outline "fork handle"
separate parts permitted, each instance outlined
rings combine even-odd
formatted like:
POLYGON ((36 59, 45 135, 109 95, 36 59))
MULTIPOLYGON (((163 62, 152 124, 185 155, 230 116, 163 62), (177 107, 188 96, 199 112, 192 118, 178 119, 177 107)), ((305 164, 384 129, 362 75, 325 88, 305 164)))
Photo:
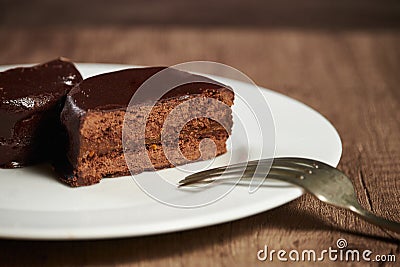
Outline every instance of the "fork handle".
POLYGON ((380 227, 385 228, 394 232, 399 233, 400 233, 400 223, 389 220, 378 216, 361 207, 351 206, 350 210, 363 219, 371 223, 380 227))

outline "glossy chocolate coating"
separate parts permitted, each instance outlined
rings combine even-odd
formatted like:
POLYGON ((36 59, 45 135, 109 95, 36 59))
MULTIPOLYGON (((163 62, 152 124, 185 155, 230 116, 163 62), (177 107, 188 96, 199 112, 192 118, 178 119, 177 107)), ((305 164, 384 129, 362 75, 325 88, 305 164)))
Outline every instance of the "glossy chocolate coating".
POLYGON ((171 68, 163 67, 149 67, 147 68, 135 68, 102 74, 86 79, 72 90, 67 97, 67 103, 70 104, 82 112, 90 110, 103 110, 126 109, 132 97, 137 91, 140 86, 148 79, 159 72, 163 73, 164 77, 161 82, 157 82, 144 89, 139 96, 135 96, 135 100, 136 104, 142 104, 151 101, 156 101, 160 99, 177 98, 195 94, 201 94, 204 90, 221 88, 226 86, 203 76, 195 75, 182 71, 171 68), (168 84, 174 84, 181 83, 182 85, 168 89, 168 84))
POLYGON ((17 68, 11 69, 0 73, 0 95, 1 99, 0 106, 0 167, 17 167, 38 161, 49 156, 49 147, 54 145, 58 142, 54 140, 59 133, 60 127, 59 115, 65 99, 65 95, 78 83, 82 81, 81 75, 72 63, 65 59, 61 58, 49 62, 31 67, 17 68))

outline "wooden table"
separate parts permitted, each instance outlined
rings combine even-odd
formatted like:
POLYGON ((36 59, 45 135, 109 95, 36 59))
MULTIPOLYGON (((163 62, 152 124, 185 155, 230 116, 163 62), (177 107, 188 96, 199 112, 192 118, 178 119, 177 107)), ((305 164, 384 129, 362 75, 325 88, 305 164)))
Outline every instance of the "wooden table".
MULTIPOLYGON (((56 25, 18 25, 12 28, 6 20, 0 29, 0 64, 40 62, 63 55, 77 62, 100 62, 127 63, 141 65, 168 65, 195 60, 208 60, 228 64, 244 72, 260 85, 277 91, 299 100, 317 110, 329 119, 341 135, 343 146, 343 155, 338 167, 352 178, 360 201, 366 208, 381 216, 400 222, 400 32, 399 27, 370 28, 366 27, 335 28, 303 27, 237 27, 223 24, 216 27, 202 27, 196 24, 183 26, 138 23, 134 25, 110 24, 98 26, 88 23, 80 26, 56 25)), ((336 246, 336 239, 346 238, 349 248, 362 250, 371 249, 376 254, 395 254, 400 263, 399 236, 366 223, 349 212, 326 205, 305 194, 295 201, 273 210, 240 220, 195 230, 153 236, 95 241, 51 242, 0 240, 0 262, 6 266, 59 265, 173 266, 244 266, 286 264, 278 261, 270 262, 257 261, 257 251, 267 246, 272 249, 314 249, 318 251, 336 246)), ((327 261, 325 265, 330 266, 332 262, 327 261)), ((299 265, 310 265, 304 262, 299 265)))

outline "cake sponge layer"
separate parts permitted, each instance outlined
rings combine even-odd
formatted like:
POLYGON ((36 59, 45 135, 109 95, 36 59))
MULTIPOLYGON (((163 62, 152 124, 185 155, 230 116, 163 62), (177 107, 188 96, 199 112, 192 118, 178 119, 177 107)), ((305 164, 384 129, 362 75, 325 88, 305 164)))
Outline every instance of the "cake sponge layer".
POLYGON ((212 136, 204 137, 200 139, 189 138, 188 140, 181 140, 179 143, 179 151, 173 146, 165 148, 160 144, 153 144, 146 146, 146 150, 142 151, 131 151, 123 153, 123 151, 118 149, 102 154, 92 151, 80 158, 79 168, 73 177, 63 180, 73 187, 89 185, 97 183, 104 177, 113 177, 124 176, 132 174, 138 174, 144 171, 153 171, 159 169, 167 168, 201 160, 211 159, 226 152, 226 141, 229 136, 226 132, 219 132, 212 136), (168 158, 165 156, 164 149, 169 149, 168 158), (208 142, 202 142, 203 138, 208 138, 208 142))

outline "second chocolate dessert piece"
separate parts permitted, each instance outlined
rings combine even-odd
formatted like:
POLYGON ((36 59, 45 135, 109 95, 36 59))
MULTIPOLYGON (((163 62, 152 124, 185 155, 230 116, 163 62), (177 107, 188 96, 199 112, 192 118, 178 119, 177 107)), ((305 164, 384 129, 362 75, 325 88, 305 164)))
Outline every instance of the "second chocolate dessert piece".
POLYGON ((49 62, 31 67, 17 68, 11 69, 0 73, 0 94, 1 98, 0 107, 0 167, 7 168, 19 167, 53 157, 53 152, 57 152, 62 150, 62 140, 61 125, 59 117, 66 95, 70 90, 74 86, 82 80, 81 75, 72 63, 65 59, 61 58, 49 62))
POLYGON ((226 141, 231 133, 232 121, 231 108, 234 98, 234 94, 231 88, 204 77, 165 67, 129 69, 100 75, 86 79, 72 90, 68 95, 61 117, 69 136, 69 145, 68 158, 71 169, 71 175, 64 177, 64 181, 73 186, 91 185, 98 182, 104 177, 122 176, 149 170, 161 169, 187 163, 191 161, 211 158, 226 152, 226 141), (149 78, 162 71, 167 76, 168 80, 173 81, 178 80, 187 82, 160 96, 155 105, 151 105, 152 98, 165 89, 158 86, 151 87, 128 107, 129 102, 140 86, 149 78), (189 114, 194 109, 207 116, 197 116, 186 123, 182 128, 170 129, 162 136, 165 119, 179 107, 183 107, 182 113, 189 114), (125 134, 125 139, 129 145, 123 149, 122 138, 124 120, 131 130, 125 134), (201 99, 203 104, 194 104, 189 108, 181 104, 187 101, 201 99), (145 115, 149 115, 143 127, 144 131, 139 131, 145 115), (213 144, 209 142, 202 142, 205 138, 213 140, 213 144), (166 148, 171 151, 167 157, 165 153, 166 148), (222 108, 217 103, 222 103, 227 108, 222 108), (165 136, 165 143, 160 139, 165 136), (180 136, 176 141, 173 136, 180 136))

